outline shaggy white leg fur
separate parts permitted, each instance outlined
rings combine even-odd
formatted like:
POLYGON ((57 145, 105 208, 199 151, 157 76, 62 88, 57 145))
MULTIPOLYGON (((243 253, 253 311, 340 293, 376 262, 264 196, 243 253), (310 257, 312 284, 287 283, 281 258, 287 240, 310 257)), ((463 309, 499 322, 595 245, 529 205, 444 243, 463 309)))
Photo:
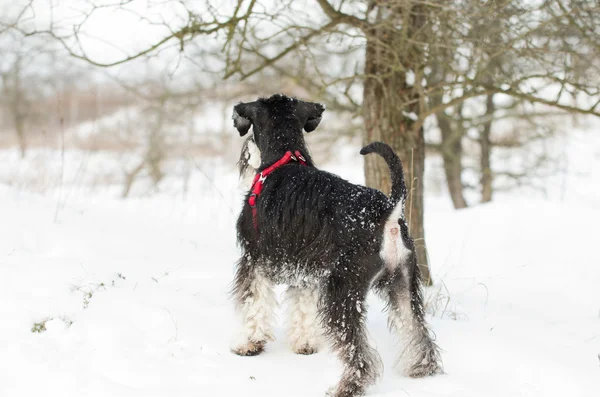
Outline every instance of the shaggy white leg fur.
POLYGON ((404 207, 404 202, 402 199, 396 206, 388 218, 385 224, 382 244, 380 252, 380 257, 382 258, 388 269, 391 272, 397 267, 399 263, 404 262, 410 253, 410 250, 405 245, 402 238, 398 220, 402 215, 404 207))
POLYGON ((430 338, 429 331, 425 325, 415 320, 409 296, 404 296, 397 304, 395 309, 390 309, 389 318, 389 325, 391 329, 395 330, 400 340, 401 353, 398 359, 398 364, 402 372, 406 375, 412 377, 420 377, 442 372, 441 367, 441 361, 437 347, 430 338))
POLYGON ((285 299, 289 306, 288 311, 289 340, 293 351, 298 354, 302 354, 306 355, 316 353, 320 346, 322 333, 318 315, 318 310, 317 306, 318 300, 318 293, 316 289, 312 288, 289 287, 286 292, 285 299))
POLYGON ((247 144, 247 151, 246 158, 249 166, 246 169, 241 179, 241 183, 242 187, 246 190, 251 188, 254 177, 261 163, 261 157, 260 152, 257 146, 253 140, 249 140, 247 144))
POLYGON ((388 319, 390 328, 396 330, 400 340, 401 348, 401 352, 400 361, 410 362, 411 357, 414 356, 414 351, 416 347, 410 343, 416 338, 418 324, 413 319, 412 312, 409 299, 401 299, 396 308, 390 310, 389 319, 388 319))
POLYGON ((262 276, 259 272, 256 272, 254 277, 250 284, 248 289, 238 304, 238 310, 242 317, 243 324, 237 341, 232 349, 236 354, 243 355, 250 355, 259 354, 263 349, 267 341, 274 339, 273 334, 274 322, 275 318, 274 313, 277 306, 277 302, 271 281, 262 276))

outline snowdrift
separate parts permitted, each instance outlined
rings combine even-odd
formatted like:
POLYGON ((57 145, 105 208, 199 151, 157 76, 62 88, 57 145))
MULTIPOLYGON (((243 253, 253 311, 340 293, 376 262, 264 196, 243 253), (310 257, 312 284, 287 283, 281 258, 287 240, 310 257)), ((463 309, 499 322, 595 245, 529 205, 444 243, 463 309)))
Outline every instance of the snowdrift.
MULTIPOLYGON (((335 357, 326 350, 311 356, 295 356, 286 345, 285 324, 280 320, 277 338, 259 357, 237 357, 228 350, 237 325, 227 293, 237 255, 233 227, 240 195, 224 187, 235 185, 235 175, 220 178, 218 187, 227 192, 184 200, 161 196, 124 200, 97 197, 60 204, 54 198, 35 195, 10 187, 0 186, 0 392, 2 396, 48 395, 53 396, 319 396, 334 383, 341 369, 335 357)), ((456 212, 446 210, 447 206, 430 199, 427 220, 428 248, 436 285, 427 291, 429 320, 442 348, 446 374, 418 380, 401 377, 393 367, 398 348, 387 330, 382 303, 370 297, 369 330, 385 365, 384 378, 368 392, 369 396, 594 396, 600 392, 600 268, 597 255, 599 240, 594 225, 600 224, 600 210, 533 200, 511 200, 456 212)))

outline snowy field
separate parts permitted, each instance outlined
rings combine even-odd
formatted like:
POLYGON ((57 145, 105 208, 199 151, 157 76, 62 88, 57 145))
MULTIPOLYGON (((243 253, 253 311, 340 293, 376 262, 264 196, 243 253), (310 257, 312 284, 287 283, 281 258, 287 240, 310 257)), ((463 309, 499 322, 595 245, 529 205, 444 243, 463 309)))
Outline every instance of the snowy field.
MULTIPOLYGON (((238 357, 228 351, 237 326, 228 292, 237 255, 233 226, 241 200, 236 176, 230 168, 212 166, 192 172, 187 196, 166 192, 120 200, 117 188, 82 189, 82 175, 105 172, 121 160, 97 152, 90 157, 74 151, 66 153, 63 164, 59 152, 34 151, 22 162, 13 151, 2 151, 0 195, 0 396, 129 396, 200 397, 238 396, 255 397, 320 396, 338 380, 341 368, 336 358, 326 350, 311 356, 295 356, 286 344, 285 324, 280 320, 275 342, 259 357, 238 357), (41 193, 18 181, 35 174, 40 175, 41 193)), ((371 296, 368 328, 386 369, 381 382, 368 390, 368 396, 457 397, 556 396, 600 396, 600 234, 600 140, 590 135, 571 140, 565 148, 569 158, 568 174, 551 182, 548 198, 517 192, 502 196, 494 203, 460 211, 451 211, 446 197, 427 196, 426 233, 435 286, 427 290, 429 319, 443 353, 446 374, 424 379, 408 379, 393 369, 397 348, 387 329, 381 302, 371 296)), ((362 180, 358 148, 345 149, 335 162, 322 166, 358 183, 362 180)))

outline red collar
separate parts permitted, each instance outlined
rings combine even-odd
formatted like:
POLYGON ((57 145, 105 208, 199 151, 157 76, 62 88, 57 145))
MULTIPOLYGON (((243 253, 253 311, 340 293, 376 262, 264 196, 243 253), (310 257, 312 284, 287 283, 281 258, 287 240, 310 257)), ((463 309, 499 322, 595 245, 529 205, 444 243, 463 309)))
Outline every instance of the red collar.
POLYGON ((262 191, 264 183, 269 174, 293 160, 298 161, 303 165, 307 165, 306 161, 298 149, 294 153, 287 151, 282 158, 261 172, 255 175, 252 186, 250 195, 248 202, 252 210, 254 225, 257 229, 257 217, 256 200, 262 191))

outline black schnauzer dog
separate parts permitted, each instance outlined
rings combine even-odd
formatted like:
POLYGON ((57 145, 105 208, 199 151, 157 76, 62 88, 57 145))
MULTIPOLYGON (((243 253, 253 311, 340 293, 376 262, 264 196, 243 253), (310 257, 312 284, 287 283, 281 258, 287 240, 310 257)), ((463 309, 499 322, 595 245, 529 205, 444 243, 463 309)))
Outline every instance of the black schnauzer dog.
POLYGON ((337 176, 315 168, 304 139, 302 129, 311 133, 320 122, 325 106, 278 95, 235 105, 233 115, 234 125, 243 137, 253 126, 253 136, 245 142, 240 163, 240 172, 257 171, 237 223, 238 241, 242 250, 233 285, 233 294, 237 309, 243 320, 241 339, 232 349, 235 354, 247 356, 260 354, 268 341, 273 339, 273 312, 277 302, 272 287, 276 284, 289 284, 286 297, 290 304, 290 337, 293 350, 299 354, 311 354, 318 351, 321 329, 344 364, 344 371, 339 384, 329 393, 336 397, 349 397, 363 394, 366 387, 374 383, 382 371, 382 364, 378 354, 369 344, 365 324, 367 310, 365 301, 371 287, 388 303, 390 328, 400 334, 403 345, 402 359, 407 376, 420 377, 442 372, 439 350, 433 341, 425 321, 419 270, 413 241, 410 237, 404 215, 404 204, 407 195, 401 161, 388 145, 378 142, 369 144, 361 150, 361 154, 376 153, 382 156, 389 166, 393 183, 390 198, 377 190, 349 183, 337 176))

